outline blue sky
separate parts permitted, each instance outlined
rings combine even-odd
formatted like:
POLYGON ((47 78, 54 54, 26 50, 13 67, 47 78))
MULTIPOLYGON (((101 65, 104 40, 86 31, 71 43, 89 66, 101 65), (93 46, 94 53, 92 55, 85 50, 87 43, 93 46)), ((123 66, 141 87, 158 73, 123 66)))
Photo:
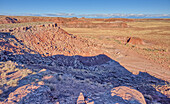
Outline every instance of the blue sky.
POLYGON ((134 16, 158 17, 165 16, 165 17, 169 16, 170 18, 170 0, 0 0, 0 15, 19 15, 46 16, 66 16, 90 17, 114 17, 119 16, 123 17, 134 16))

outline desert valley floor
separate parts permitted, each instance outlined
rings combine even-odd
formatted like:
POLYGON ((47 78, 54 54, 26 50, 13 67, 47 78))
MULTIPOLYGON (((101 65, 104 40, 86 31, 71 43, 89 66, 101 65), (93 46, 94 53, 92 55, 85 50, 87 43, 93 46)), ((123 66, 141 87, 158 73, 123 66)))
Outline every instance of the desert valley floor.
POLYGON ((170 19, 134 19, 114 18, 106 19, 82 18, 42 17, 20 16, 0 16, 0 103, 5 104, 31 104, 35 103, 40 104, 116 104, 170 104, 170 23, 170 19))

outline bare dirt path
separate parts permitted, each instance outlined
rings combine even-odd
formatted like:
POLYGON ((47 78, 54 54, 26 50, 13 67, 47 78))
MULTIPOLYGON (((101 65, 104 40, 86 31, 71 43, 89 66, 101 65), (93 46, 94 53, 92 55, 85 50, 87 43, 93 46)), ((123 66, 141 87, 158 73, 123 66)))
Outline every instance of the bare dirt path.
POLYGON ((170 70, 156 63, 152 62, 152 60, 149 60, 147 59, 143 56, 132 50, 128 49, 128 48, 117 45, 112 45, 110 49, 105 49, 105 48, 103 49, 107 51, 108 53, 109 51, 110 57, 111 57, 115 60, 117 61, 123 66, 127 69, 134 74, 138 74, 140 72, 146 72, 160 79, 170 82, 170 70))

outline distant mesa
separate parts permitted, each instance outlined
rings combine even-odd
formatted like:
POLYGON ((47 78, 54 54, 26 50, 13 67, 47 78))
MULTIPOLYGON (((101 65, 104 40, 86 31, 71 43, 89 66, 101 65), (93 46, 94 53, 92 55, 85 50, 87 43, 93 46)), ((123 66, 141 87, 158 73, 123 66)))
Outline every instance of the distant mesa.
POLYGON ((131 21, 133 20, 131 19, 97 19, 93 18, 95 19, 81 18, 77 18, 75 17, 71 18, 55 17, 56 18, 48 17, 30 17, 22 16, 24 17, 20 16, 1 16, 0 19, 0 24, 19 23, 37 22, 52 22, 56 23, 60 26, 62 27, 81 28, 125 28, 129 27, 126 22, 131 21), (104 21, 100 23, 94 23, 91 21, 104 21))

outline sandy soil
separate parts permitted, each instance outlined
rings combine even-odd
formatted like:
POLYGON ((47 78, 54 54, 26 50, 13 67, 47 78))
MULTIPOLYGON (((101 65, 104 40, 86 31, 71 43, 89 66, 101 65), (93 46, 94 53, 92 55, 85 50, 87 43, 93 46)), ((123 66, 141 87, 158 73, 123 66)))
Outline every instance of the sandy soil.
POLYGON ((167 81, 170 81, 170 66, 169 68, 170 60, 169 61, 170 55, 169 48, 170 36, 169 28, 170 22, 168 21, 145 21, 147 20, 140 22, 128 22, 126 23, 130 26, 127 28, 99 28, 101 29, 95 28, 65 28, 63 29, 70 33, 77 35, 84 38, 92 40, 96 42, 102 46, 103 50, 107 51, 111 57, 115 60, 119 62, 126 68, 130 71, 134 73, 138 74, 139 71, 146 72, 150 73, 152 75, 167 81), (129 37, 137 37, 142 40, 143 40, 144 44, 125 44, 129 37))

